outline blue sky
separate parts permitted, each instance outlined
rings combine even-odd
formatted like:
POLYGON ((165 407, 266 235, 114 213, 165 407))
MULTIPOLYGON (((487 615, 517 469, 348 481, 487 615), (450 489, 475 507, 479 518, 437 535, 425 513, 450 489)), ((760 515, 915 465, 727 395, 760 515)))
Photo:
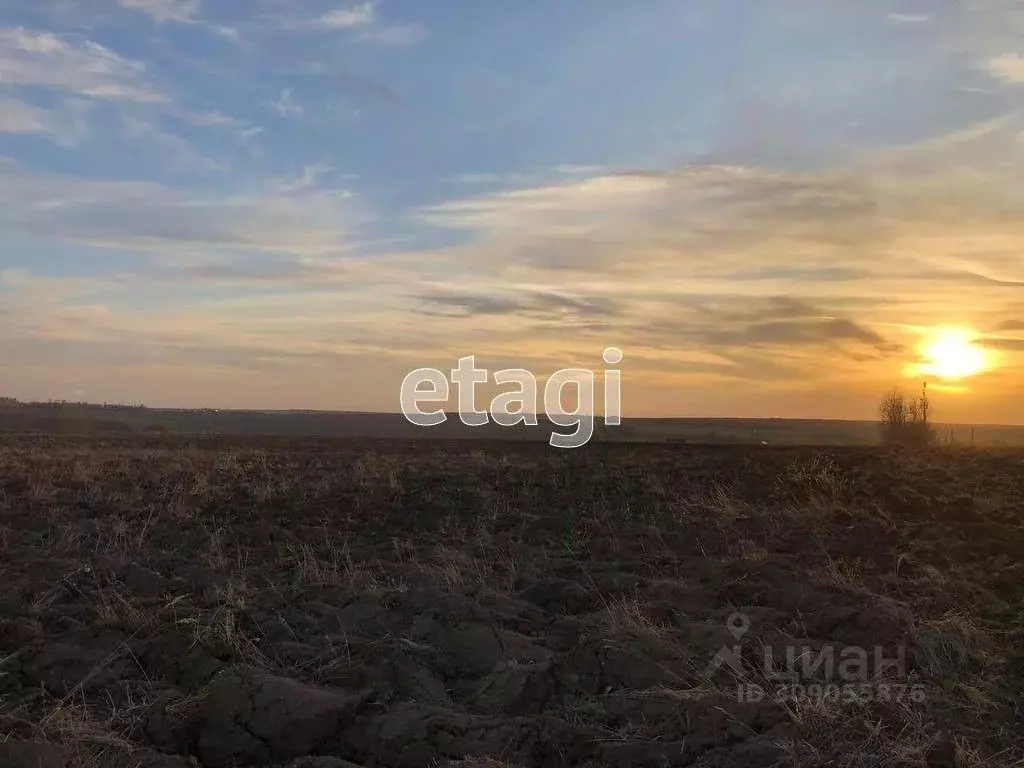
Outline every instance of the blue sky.
POLYGON ((900 382, 922 339, 937 325, 969 326, 1000 363, 985 375, 948 389, 947 414, 969 420, 1019 421, 1022 268, 1020 210, 1024 4, 1015 0, 821 2, 817 0, 514 3, 300 0, 0 0, 0 301, 3 389, 16 396, 121 400, 188 406, 394 409, 403 372, 422 365, 449 367, 463 354, 540 371, 599 362, 601 349, 613 344, 625 349, 626 406, 639 415, 871 416, 878 391, 900 382))

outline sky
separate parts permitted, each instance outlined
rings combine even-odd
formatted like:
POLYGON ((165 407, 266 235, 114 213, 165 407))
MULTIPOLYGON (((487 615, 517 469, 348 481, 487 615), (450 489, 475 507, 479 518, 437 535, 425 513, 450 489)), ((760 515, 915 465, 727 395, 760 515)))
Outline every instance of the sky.
POLYGON ((189 407, 398 411, 401 380, 415 367, 453 368, 467 354, 489 369, 526 368, 542 378, 563 367, 602 368, 605 347, 621 348, 624 416, 871 418, 887 390, 918 386, 921 349, 939 327, 967 328, 990 362, 978 376, 930 382, 937 420, 1024 424, 1024 0, 669 0, 484 3, 474 0, 250 0, 0 0, 0 396, 189 407))

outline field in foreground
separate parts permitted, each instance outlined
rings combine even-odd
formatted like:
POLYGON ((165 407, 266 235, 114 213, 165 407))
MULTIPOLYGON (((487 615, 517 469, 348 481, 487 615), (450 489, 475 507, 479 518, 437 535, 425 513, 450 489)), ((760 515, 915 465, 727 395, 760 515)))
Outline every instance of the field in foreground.
POLYGON ((134 440, 6 437, 0 448, 0 766, 108 766, 112 768, 258 765, 333 768, 349 766, 803 766, 1021 766, 1024 751, 1024 453, 945 452, 916 457, 853 449, 709 448, 604 444, 564 453, 538 444, 134 440))

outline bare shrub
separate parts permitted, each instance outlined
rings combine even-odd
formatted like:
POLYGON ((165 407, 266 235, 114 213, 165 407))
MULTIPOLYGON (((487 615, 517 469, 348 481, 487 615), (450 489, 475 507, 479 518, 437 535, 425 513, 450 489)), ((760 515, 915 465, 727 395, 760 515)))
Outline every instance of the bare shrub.
POLYGON ((930 404, 925 387, 918 398, 909 398, 901 391, 895 390, 884 397, 879 404, 879 417, 883 444, 919 448, 932 444, 935 436, 930 421, 930 404))

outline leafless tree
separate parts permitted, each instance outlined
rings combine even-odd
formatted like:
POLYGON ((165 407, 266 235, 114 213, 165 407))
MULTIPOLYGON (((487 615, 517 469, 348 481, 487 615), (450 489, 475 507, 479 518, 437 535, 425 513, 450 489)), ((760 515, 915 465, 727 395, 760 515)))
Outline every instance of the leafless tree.
POLYGON ((920 396, 916 398, 909 398, 899 390, 895 390, 883 397, 879 405, 879 418, 883 444, 922 447, 931 443, 935 437, 930 422, 930 406, 925 385, 920 396))

